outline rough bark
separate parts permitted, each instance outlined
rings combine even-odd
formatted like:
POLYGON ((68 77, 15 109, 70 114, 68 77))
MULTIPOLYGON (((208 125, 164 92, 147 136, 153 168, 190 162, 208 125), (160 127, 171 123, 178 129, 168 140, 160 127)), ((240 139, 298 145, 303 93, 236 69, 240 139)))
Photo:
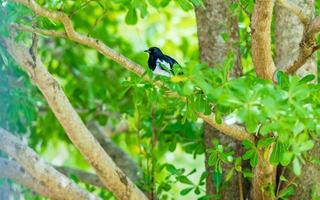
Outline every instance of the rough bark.
POLYGON ((126 200, 129 199, 135 199, 139 200, 146 199, 145 195, 139 190, 115 164, 107 153, 103 149, 84 124, 74 109, 58 83, 47 70, 39 58, 35 55, 32 56, 27 48, 17 45, 6 38, 4 41, 8 51, 15 61, 28 72, 32 80, 38 87, 47 100, 50 107, 66 132, 69 138, 96 172, 96 173, 104 184, 117 198, 126 200))
POLYGON ((275 67, 272 56, 271 45, 271 26, 274 3, 274 0, 257 0, 255 4, 251 22, 252 26, 252 58, 254 66, 255 67, 257 76, 261 78, 266 79, 273 80, 273 75, 275 71, 275 67))
MULTIPOLYGON (((276 66, 279 68, 283 68, 292 64, 293 58, 297 57, 299 53, 299 44, 303 37, 304 33, 304 26, 297 16, 291 12, 287 9, 281 6, 277 5, 276 8, 276 14, 275 29, 276 35, 275 39, 276 43, 276 66)), ((303 167, 301 176, 296 179, 295 182, 297 184, 295 196, 290 199, 298 200, 311 199, 311 190, 314 184, 315 185, 318 193, 320 194, 320 165, 310 163, 306 163, 303 167)), ((309 74, 313 74, 317 77, 317 65, 316 61, 315 56, 313 56, 307 60, 307 62, 295 73, 300 76, 305 76, 309 74)), ((310 19, 314 16, 314 0, 293 0, 290 2, 301 8, 303 13, 310 19)), ((319 157, 320 153, 320 146, 316 145, 310 154, 319 157)), ((289 171, 291 170, 286 170, 285 176, 289 179, 293 178, 295 176, 289 171)))
POLYGON ((271 165, 269 161, 273 149, 273 145, 268 149, 263 149, 258 151, 258 162, 257 166, 253 169, 253 172, 254 176, 252 180, 252 184, 251 195, 253 200, 257 199, 262 200, 269 200, 274 199, 270 191, 268 191, 268 186, 272 185, 275 186, 276 180, 276 166, 271 165))
MULTIPOLYGON (((237 46, 239 38, 237 19, 229 16, 228 7, 230 5, 230 1, 220 0, 204 0, 204 8, 200 7, 196 9, 196 14, 198 37, 199 42, 200 58, 201 62, 207 62, 211 68, 212 67, 221 65, 229 52, 233 53, 235 56, 234 61, 234 67, 230 74, 232 76, 238 76, 242 74, 241 56, 237 46), (223 33, 228 34, 230 39, 229 41, 225 41, 222 36, 223 33)), ((212 139, 217 138, 224 145, 228 146, 233 149, 235 149, 238 142, 233 139, 222 134, 215 128, 214 128, 207 122, 204 126, 204 144, 206 150, 212 148, 212 139)), ((233 176, 229 182, 227 187, 225 188, 219 193, 220 199, 236 199, 240 197, 239 184, 239 180, 237 176, 233 176)), ((209 175, 206 179, 206 193, 212 197, 209 199, 214 199, 213 197, 216 193, 212 177, 213 171, 212 167, 208 166, 209 153, 205 152, 205 167, 209 175)), ((232 167, 229 165, 222 166, 226 172, 232 167)), ((237 129, 235 132, 240 134, 241 129, 237 129)), ((242 151, 240 149, 235 151, 242 151)), ((254 140, 253 136, 251 140, 254 140)))
POLYGON ((5 178, 11 179, 12 180, 16 183, 25 186, 25 187, 30 189, 40 195, 46 197, 53 198, 57 198, 57 196, 50 192, 45 186, 45 185, 36 179, 31 175, 18 163, 16 161, 4 159, 5 158, 0 158, 0 177, 5 178))
POLYGON ((26 145, 22 143, 19 139, 5 130, 0 127, 0 149, 17 160, 24 168, 29 173, 43 184, 46 188, 50 188, 50 191, 56 195, 60 199, 70 199, 77 200, 84 199, 82 200, 95 199, 101 199, 94 195, 82 189, 78 186, 72 181, 49 165, 47 162, 42 159, 30 148, 26 145))
POLYGON ((92 122, 88 124, 89 131, 90 130, 91 131, 102 147, 110 156, 119 168, 123 170, 126 175, 133 181, 135 182, 139 180, 139 173, 140 173, 139 169, 137 165, 134 161, 129 155, 129 154, 124 151, 115 144, 108 138, 106 136, 103 129, 96 122, 92 122))

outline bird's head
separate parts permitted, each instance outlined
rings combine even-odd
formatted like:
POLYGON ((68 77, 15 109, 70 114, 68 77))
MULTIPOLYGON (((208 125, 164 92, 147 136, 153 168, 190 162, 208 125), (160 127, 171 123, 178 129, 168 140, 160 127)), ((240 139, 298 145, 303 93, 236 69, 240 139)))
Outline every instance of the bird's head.
POLYGON ((149 53, 151 55, 155 55, 155 56, 159 55, 163 55, 163 54, 159 48, 155 47, 150 47, 152 48, 148 48, 150 49, 143 51, 149 53))

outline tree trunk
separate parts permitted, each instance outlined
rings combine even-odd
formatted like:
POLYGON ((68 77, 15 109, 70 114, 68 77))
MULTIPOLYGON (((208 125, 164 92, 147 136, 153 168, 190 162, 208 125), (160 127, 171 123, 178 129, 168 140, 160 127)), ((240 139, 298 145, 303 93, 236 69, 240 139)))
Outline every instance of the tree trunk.
MULTIPOLYGON (((273 75, 275 71, 275 65, 272 57, 271 44, 271 28, 273 12, 274 4, 275 0, 256 0, 255 2, 254 9, 251 22, 252 27, 252 58, 254 66, 255 67, 257 76, 260 78, 271 80, 273 79, 273 75)), ((254 168, 253 172, 252 189, 251 193, 254 200, 265 200, 274 199, 269 190, 268 192, 268 186, 275 185, 276 167, 272 165, 269 160, 273 147, 272 145, 269 149, 263 150, 258 150, 258 165, 254 168)))
MULTIPOLYGON (((275 23, 276 41, 276 66, 279 68, 283 68, 291 64, 297 56, 298 52, 299 44, 303 35, 303 26, 300 21, 296 16, 280 6, 276 5, 276 19, 275 23)), ((314 185, 316 187, 316 191, 320 194, 320 165, 309 163, 303 166, 301 177, 300 175, 295 181, 297 184, 295 196, 290 199, 298 200, 311 199, 311 191, 314 185)), ((309 74, 313 74, 317 77, 317 65, 315 55, 308 60, 304 66, 297 71, 298 76, 305 76, 309 74)), ((309 17, 312 17, 314 14, 314 0, 290 0, 294 3, 303 9, 304 13, 309 17)), ((320 147, 318 144, 312 151, 310 155, 316 156, 320 156, 320 147)), ((295 176, 289 171, 291 170, 286 170, 285 176, 289 179, 293 178, 295 176)))
MULTIPOLYGON (((197 8, 196 11, 197 28, 199 41, 200 57, 201 62, 206 62, 211 67, 221 64, 231 50, 234 55, 234 68, 230 73, 231 76, 239 76, 242 74, 241 57, 239 48, 237 46, 239 39, 239 32, 237 19, 228 15, 228 6, 230 5, 229 1, 221 0, 204 0, 205 8, 197 8), (223 33, 228 33, 230 40, 225 42, 221 34, 223 33)), ((219 133, 219 131, 213 128, 209 124, 205 123, 204 128, 204 143, 206 150, 212 148, 212 139, 217 138, 223 144, 235 149, 241 147, 241 143, 224 135, 219 133)), ((225 188, 219 193, 220 199, 238 199, 240 195, 239 188, 239 178, 234 175, 228 184, 228 187, 225 188)), ((213 170, 212 168, 208 166, 208 162, 209 156, 207 152, 205 154, 205 167, 209 175, 206 180, 206 193, 211 196, 211 200, 213 195, 217 195, 215 189, 212 176, 213 170)), ((226 171, 232 167, 225 164, 223 167, 226 171)), ((236 152, 240 152, 242 149, 237 149, 236 152)))

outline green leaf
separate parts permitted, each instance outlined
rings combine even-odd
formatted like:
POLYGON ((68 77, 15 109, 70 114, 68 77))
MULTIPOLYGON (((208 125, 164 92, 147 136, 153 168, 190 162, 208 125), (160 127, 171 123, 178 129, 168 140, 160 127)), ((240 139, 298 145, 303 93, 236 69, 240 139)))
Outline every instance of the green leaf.
POLYGON ((282 174, 280 177, 280 180, 284 182, 288 182, 288 181, 282 174))
POLYGON ((177 177, 177 179, 179 182, 191 185, 193 185, 193 183, 185 176, 181 176, 177 177))
POLYGON ((270 160, 269 160, 271 164, 276 165, 279 163, 281 151, 281 145, 279 141, 277 141, 270 157, 270 160))
POLYGON ((222 173, 220 172, 215 171, 214 173, 213 171, 213 181, 215 185, 216 191, 219 193, 222 183, 222 173))
POLYGON ((254 167, 258 164, 258 154, 255 150, 255 152, 253 156, 250 160, 250 164, 253 168, 254 167))
POLYGON ((162 7, 165 7, 169 4, 171 0, 162 0, 160 3, 161 8, 162 7))
POLYGON ((311 150, 314 146, 314 141, 310 140, 303 142, 300 146, 299 150, 302 151, 306 151, 311 150))
POLYGON ((245 178, 252 178, 253 176, 253 175, 252 171, 248 170, 249 169, 245 169, 244 171, 243 169, 243 174, 245 178))
POLYGON ((158 1, 156 0, 148 0, 148 1, 154 8, 158 8, 159 6, 158 1))
POLYGON ((302 78, 299 82, 302 83, 306 83, 311 81, 315 79, 315 75, 311 74, 308 75, 302 78))
POLYGON ((295 157, 293 161, 293 170, 294 174, 298 176, 301 175, 301 166, 299 161, 297 157, 295 157))
POLYGON ((280 162, 282 166, 287 166, 291 161, 293 157, 293 153, 291 152, 283 152, 285 153, 281 154, 280 158, 280 162))
POLYGON ((255 148, 255 145, 249 140, 243 140, 242 143, 243 144, 245 148, 255 148))
POLYGON ((194 85, 189 81, 187 81, 184 85, 183 90, 183 94, 186 95, 191 95, 193 93, 194 89, 194 85))
POLYGON ((181 191, 180 194, 181 195, 185 196, 186 195, 194 188, 192 187, 188 187, 190 188, 186 188, 181 191))
POLYGON ((226 176, 225 180, 228 181, 232 178, 234 171, 233 167, 231 170, 230 169, 226 176))
POLYGON ((197 7, 202 6, 203 5, 203 1, 201 0, 188 0, 191 1, 194 6, 197 7))
POLYGON ((255 150, 253 149, 250 150, 245 152, 242 156, 243 160, 247 160, 251 159, 254 155, 255 154, 255 150))
POLYGON ((241 157, 237 157, 235 160, 235 169, 237 172, 241 172, 242 171, 242 167, 241 163, 242 165, 242 161, 241 157))
POLYGON ((125 18, 125 22, 130 25, 132 25, 136 24, 138 19, 137 18, 137 13, 135 8, 130 8, 127 13, 125 18))
POLYGON ((289 84, 289 80, 288 75, 287 75, 282 71, 277 71, 276 74, 276 79, 278 83, 281 87, 287 87, 289 84))
POLYGON ((196 98, 195 107, 197 112, 203 112, 201 113, 205 112, 206 105, 205 105, 206 103, 204 99, 203 99, 201 95, 200 95, 196 98))
POLYGON ((182 9, 186 11, 191 10, 193 8, 192 4, 191 4, 186 0, 176 0, 182 9))
POLYGON ((267 139, 262 139, 258 141, 257 146, 259 148, 265 148, 271 145, 274 139, 272 138, 265 138, 267 139))
POLYGON ((281 198, 287 198, 294 194, 295 192, 295 190, 293 186, 292 185, 290 186, 289 187, 285 189, 280 191, 279 196, 281 198))
POLYGON ((200 188, 198 187, 196 187, 194 191, 195 194, 198 195, 200 194, 200 188))

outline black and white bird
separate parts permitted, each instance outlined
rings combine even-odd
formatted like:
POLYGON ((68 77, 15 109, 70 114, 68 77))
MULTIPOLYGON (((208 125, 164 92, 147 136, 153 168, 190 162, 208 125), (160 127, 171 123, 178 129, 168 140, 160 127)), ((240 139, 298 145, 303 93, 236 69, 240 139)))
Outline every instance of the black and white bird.
POLYGON ((148 53, 149 53, 148 65, 155 75, 160 75, 170 77, 173 75, 174 75, 173 68, 173 67, 175 64, 179 65, 177 61, 171 57, 162 53, 162 52, 159 48, 155 47, 152 47, 147 50, 144 51, 148 53))

